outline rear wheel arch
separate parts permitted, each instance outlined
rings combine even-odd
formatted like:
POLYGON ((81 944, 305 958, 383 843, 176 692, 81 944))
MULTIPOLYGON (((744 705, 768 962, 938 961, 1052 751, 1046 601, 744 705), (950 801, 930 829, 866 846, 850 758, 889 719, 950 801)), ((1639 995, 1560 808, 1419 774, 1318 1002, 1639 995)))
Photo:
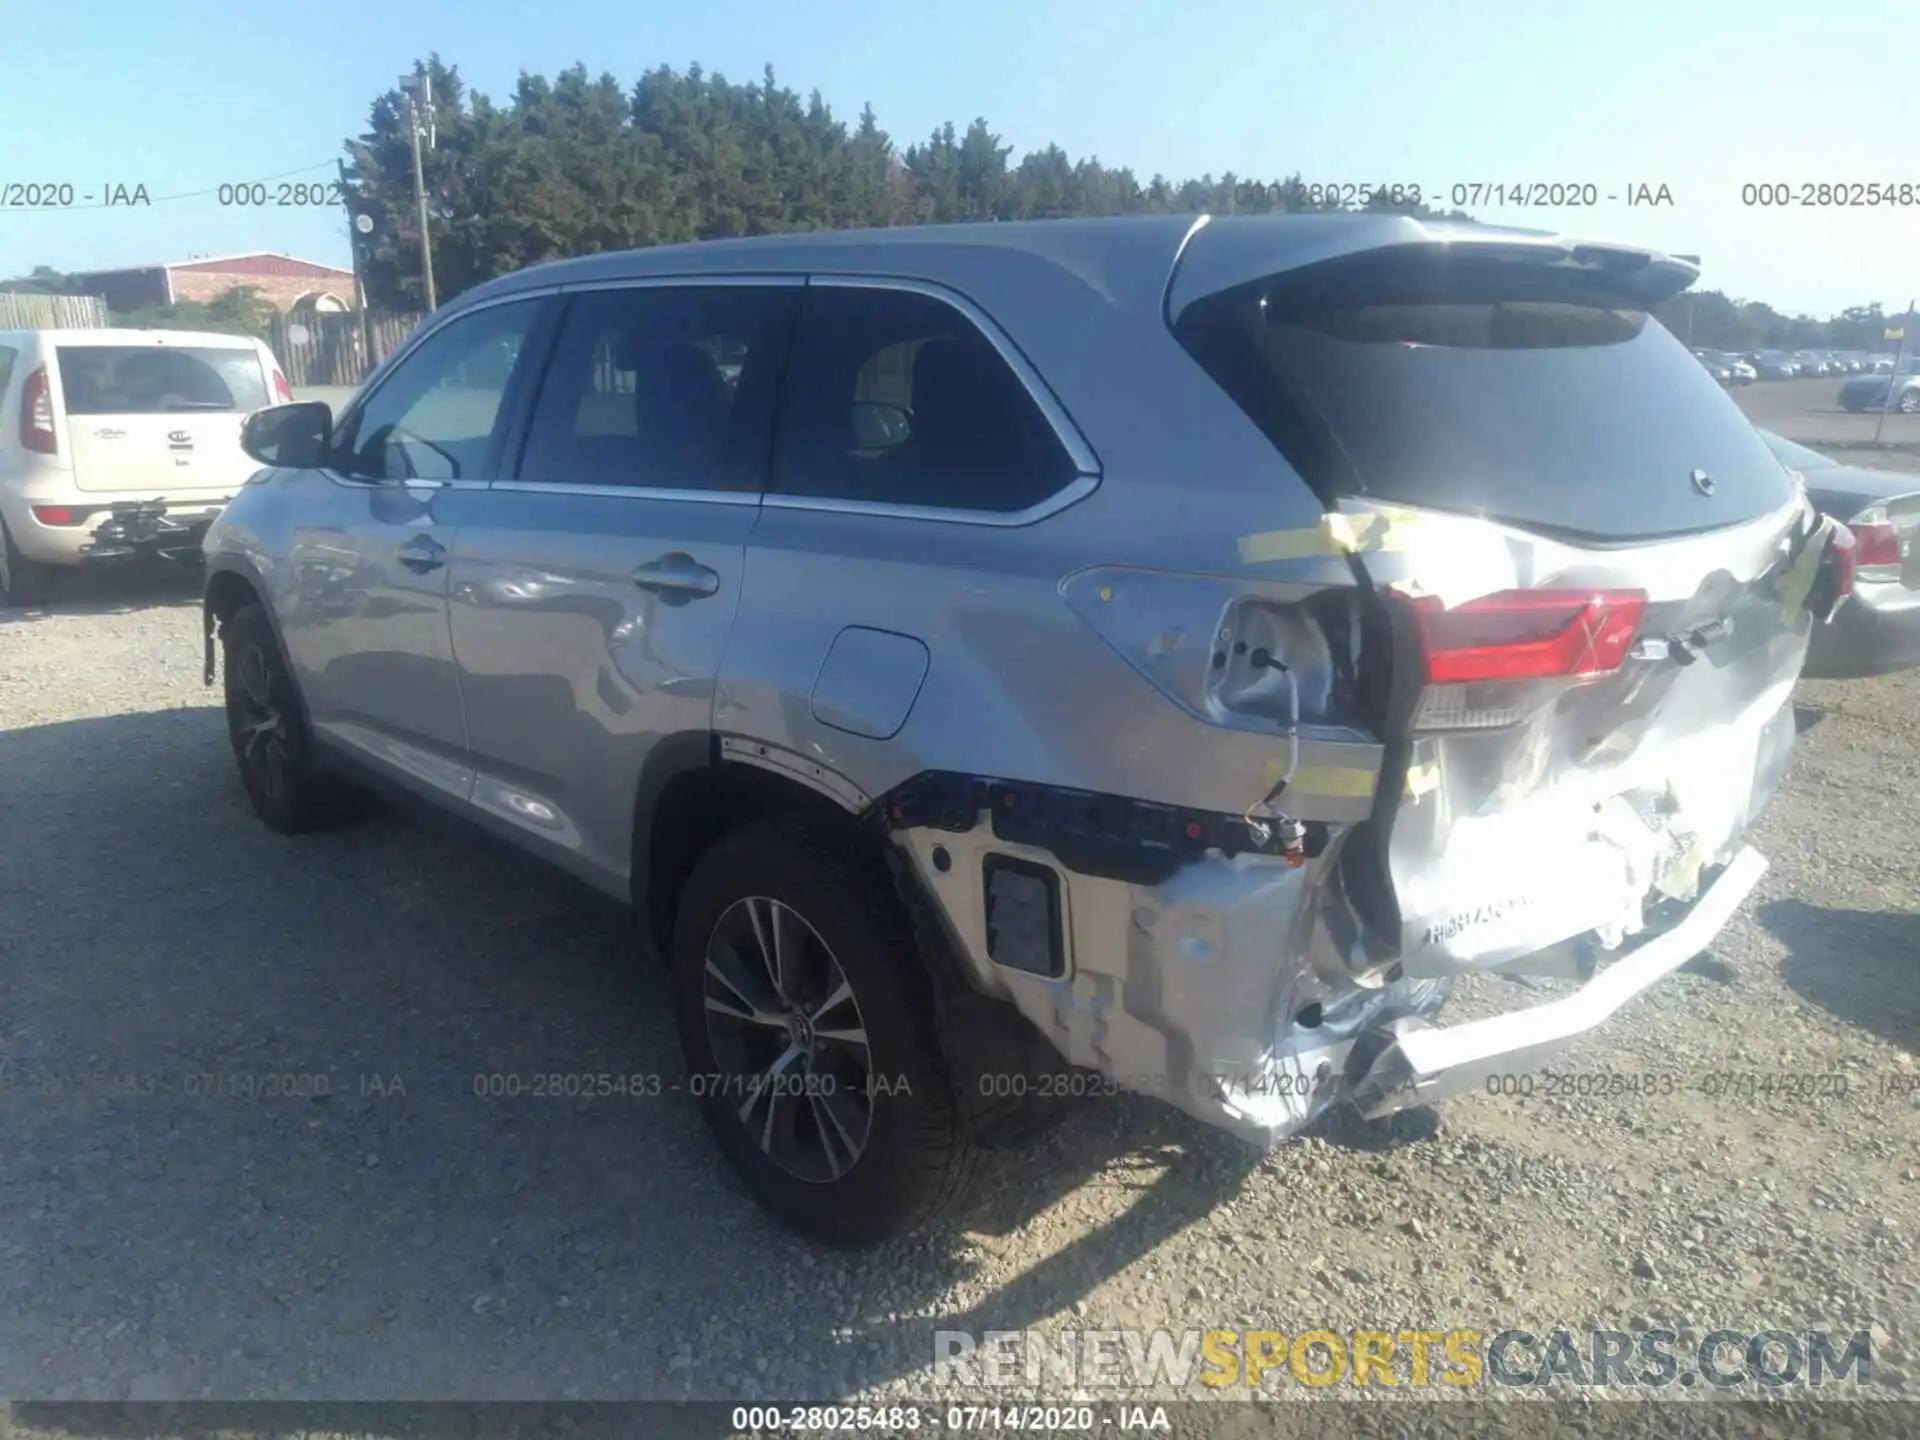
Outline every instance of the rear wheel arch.
POLYGON ((700 858, 724 836, 753 821, 778 814, 805 818, 815 830, 845 838, 849 845, 870 847, 878 863, 882 842, 862 826, 857 815, 812 786, 759 767, 720 758, 716 736, 692 732, 658 742, 648 760, 636 794, 630 866, 630 896, 648 939, 662 956, 670 947, 682 889, 700 858))

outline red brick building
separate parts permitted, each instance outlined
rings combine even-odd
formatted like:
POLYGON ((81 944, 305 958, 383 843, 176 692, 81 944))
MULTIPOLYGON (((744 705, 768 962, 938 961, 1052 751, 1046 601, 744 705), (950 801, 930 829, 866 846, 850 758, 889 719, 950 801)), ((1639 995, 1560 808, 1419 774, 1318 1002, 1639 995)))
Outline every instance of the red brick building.
POLYGON ((356 308, 353 272, 272 252, 256 252, 237 255, 197 258, 171 264, 83 273, 73 277, 86 293, 102 296, 113 311, 124 311, 185 301, 210 301, 236 286, 251 286, 277 310, 316 312, 347 311, 356 308))

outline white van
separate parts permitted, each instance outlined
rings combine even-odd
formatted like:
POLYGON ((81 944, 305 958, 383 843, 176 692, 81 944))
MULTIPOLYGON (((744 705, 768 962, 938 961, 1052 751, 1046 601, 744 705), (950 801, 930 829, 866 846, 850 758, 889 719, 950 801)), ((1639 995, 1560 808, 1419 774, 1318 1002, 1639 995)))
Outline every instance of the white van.
POLYGON ((78 330, 0 330, 0 604, 32 604, 43 596, 52 567, 111 563, 150 553, 185 559, 195 556, 207 525, 257 467, 239 448, 240 425, 250 412, 292 399, 291 389, 267 345, 243 336, 183 331, 108 329, 78 330))

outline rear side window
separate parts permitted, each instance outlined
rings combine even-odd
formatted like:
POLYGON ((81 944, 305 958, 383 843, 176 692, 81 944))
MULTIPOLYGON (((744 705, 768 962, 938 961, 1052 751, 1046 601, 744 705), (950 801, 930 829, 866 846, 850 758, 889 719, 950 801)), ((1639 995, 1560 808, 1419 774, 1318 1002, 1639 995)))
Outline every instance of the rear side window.
POLYGON ((980 330, 954 307, 930 295, 898 290, 818 284, 809 286, 784 387, 772 486, 777 493, 814 498, 998 513, 1018 512, 1040 503, 1074 480, 1078 470, 1022 382, 980 330))
POLYGON ((686 285, 587 292, 573 297, 532 415, 518 476, 522 480, 689 490, 760 490, 771 442, 775 391, 800 294, 797 286, 686 285))
POLYGON ((165 414, 193 411, 251 411, 271 404, 258 353, 250 347, 153 345, 147 346, 60 346, 55 349, 66 413, 77 416, 165 414))
POLYGON ((1324 501, 1351 495, 1486 516, 1521 526, 1617 543, 1714 528, 1749 520, 1791 502, 1792 482, 1749 422, 1686 348, 1647 313, 1608 291, 1605 278, 1512 260, 1478 262, 1425 247, 1326 263, 1211 296, 1189 307, 1175 325, 1181 343, 1267 434, 1324 501), (1696 468, 1713 478, 1710 495, 1691 482, 1696 468))

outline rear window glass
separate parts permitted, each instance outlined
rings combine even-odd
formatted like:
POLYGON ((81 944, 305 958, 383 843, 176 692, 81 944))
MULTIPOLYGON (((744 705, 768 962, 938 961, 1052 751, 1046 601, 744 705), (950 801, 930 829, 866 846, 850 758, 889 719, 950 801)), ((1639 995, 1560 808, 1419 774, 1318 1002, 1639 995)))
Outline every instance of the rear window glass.
POLYGON ((1790 502, 1793 485, 1756 431, 1682 343, 1598 277, 1518 262, 1471 263, 1440 254, 1375 254, 1313 267, 1208 297, 1183 313, 1175 327, 1181 342, 1263 430, 1325 502, 1345 494, 1485 516, 1528 528, 1618 542, 1713 528, 1751 519, 1790 502), (1703 495, 1690 478, 1696 468, 1713 477, 1712 493, 1703 495))
POLYGON ((65 408, 69 415, 165 414, 192 411, 251 411, 271 404, 257 351, 241 347, 63 346, 56 351, 65 408))

